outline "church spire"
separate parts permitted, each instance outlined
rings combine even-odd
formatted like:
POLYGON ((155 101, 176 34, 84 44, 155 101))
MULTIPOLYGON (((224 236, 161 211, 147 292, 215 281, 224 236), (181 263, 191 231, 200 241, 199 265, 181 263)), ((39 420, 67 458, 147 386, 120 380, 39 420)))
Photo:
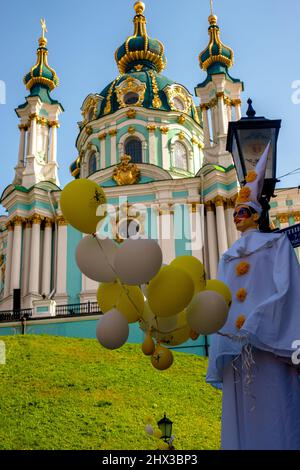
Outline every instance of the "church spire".
POLYGON ((26 74, 24 78, 24 82, 31 95, 39 95, 41 98, 48 94, 51 91, 58 86, 59 80, 56 74, 55 70, 50 67, 47 60, 48 53, 48 49, 46 48, 47 42, 47 38, 44 36, 47 31, 45 19, 41 19, 42 36, 39 39, 39 46, 37 50, 37 59, 35 65, 31 67, 30 72, 26 74))

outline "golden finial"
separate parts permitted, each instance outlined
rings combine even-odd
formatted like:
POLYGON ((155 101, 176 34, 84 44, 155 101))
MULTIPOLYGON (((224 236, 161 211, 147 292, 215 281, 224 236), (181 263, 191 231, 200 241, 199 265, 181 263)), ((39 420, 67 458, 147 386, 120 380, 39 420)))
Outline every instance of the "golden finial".
POLYGON ((143 2, 139 1, 138 1, 134 4, 134 8, 137 15, 142 14, 144 13, 145 9, 145 4, 143 2))
POLYGON ((209 19, 209 23, 212 25, 216 25, 217 23, 217 18, 215 14, 214 16, 213 7, 213 0, 210 0, 210 15, 208 19, 209 19))
POLYGON ((45 32, 48 32, 46 25, 46 23, 45 19, 41 18, 40 23, 41 23, 42 33, 42 38, 45 39, 45 32))

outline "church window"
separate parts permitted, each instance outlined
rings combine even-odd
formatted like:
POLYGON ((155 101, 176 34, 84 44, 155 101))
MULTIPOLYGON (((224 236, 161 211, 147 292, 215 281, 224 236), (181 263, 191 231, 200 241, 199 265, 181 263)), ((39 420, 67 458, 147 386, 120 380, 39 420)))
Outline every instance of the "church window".
POLYGON ((188 159, 187 150, 184 144, 178 141, 176 143, 175 141, 174 152, 174 166, 179 169, 186 171, 188 170, 188 159))
POLYGON ((96 154, 97 153, 93 152, 90 157, 89 160, 89 175, 90 175, 96 172, 97 168, 96 154))
POLYGON ((125 94, 124 99, 124 103, 127 105, 132 105, 136 104, 139 100, 139 96, 138 93, 133 92, 129 92, 125 94))
POLYGON ((125 144, 125 154, 131 156, 131 161, 134 163, 142 163, 142 144, 140 140, 138 138, 134 137, 129 137, 131 138, 128 138, 125 144))

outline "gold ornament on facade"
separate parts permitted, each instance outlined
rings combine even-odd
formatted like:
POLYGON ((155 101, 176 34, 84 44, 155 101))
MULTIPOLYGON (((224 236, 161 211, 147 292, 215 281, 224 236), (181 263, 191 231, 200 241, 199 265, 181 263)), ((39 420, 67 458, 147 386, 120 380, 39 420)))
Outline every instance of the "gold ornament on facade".
POLYGON ((221 196, 217 196, 214 200, 215 201, 213 201, 216 207, 224 206, 225 198, 221 196))
POLYGON ((115 169, 113 174, 113 178, 119 186, 126 185, 130 185, 138 183, 140 176, 140 171, 135 163, 130 163, 131 157, 125 154, 121 159, 121 163, 117 165, 115 169))
POLYGON ((198 139, 193 136, 191 139, 191 143, 196 145, 200 144, 199 143, 198 139))
POLYGON ((98 138, 100 141, 105 139, 107 135, 107 133, 105 132, 100 134, 99 133, 98 138))
POLYGON ((177 121, 180 125, 181 123, 181 125, 185 123, 186 119, 186 117, 182 114, 178 117, 177 121))
POLYGON ((158 92, 159 94, 159 89, 157 84, 156 77, 153 71, 150 71, 149 74, 151 78, 154 97, 152 101, 152 106, 157 109, 160 109, 162 105, 161 99, 159 97, 158 92))
POLYGON ((17 216, 13 218, 12 221, 13 225, 16 226, 22 226, 22 224, 25 220, 25 219, 19 216, 17 216))
POLYGON ((30 217, 32 224, 38 224, 40 225, 43 220, 43 217, 38 214, 35 214, 30 217))
POLYGON ((96 119, 97 115, 97 105, 98 101, 96 97, 92 96, 90 96, 83 109, 81 114, 83 115, 84 119, 84 123, 88 122, 86 121, 91 121, 96 119))
POLYGON ((185 138, 185 134, 182 130, 178 135, 178 136, 180 140, 184 140, 185 138))
POLYGON ((136 131, 135 127, 134 126, 130 126, 128 129, 128 133, 130 134, 134 134, 136 131))
POLYGON ((14 227, 12 221, 8 221, 10 222, 5 223, 5 225, 8 231, 13 231, 14 229, 14 227))
POLYGON ((59 122, 57 121, 49 121, 48 123, 49 127, 54 127, 59 128, 60 126, 59 122))
POLYGON ((117 100, 121 108, 128 107, 124 100, 125 96, 129 93, 134 93, 138 95, 138 99, 134 106, 142 106, 146 89, 146 84, 140 82, 132 77, 127 77, 124 81, 119 84, 115 89, 117 100))
POLYGON ((112 137, 116 136, 117 134, 117 129, 113 129, 109 131, 109 135, 112 137))
POLYGON ((30 218, 26 218, 25 221, 25 229, 33 227, 32 226, 32 222, 30 218))
POLYGON ((57 217, 56 218, 56 222, 58 225, 59 226, 64 226, 68 224, 64 217, 63 216, 59 216, 57 217))
POLYGON ((296 212, 293 214, 295 222, 300 222, 300 212, 296 212))
POLYGON ((137 113, 135 112, 137 111, 131 108, 129 109, 128 109, 126 113, 127 117, 127 118, 132 119, 134 119, 135 118, 137 113))
POLYGON ((162 134, 167 134, 169 130, 169 127, 160 127, 160 130, 162 134))
POLYGON ((108 92, 107 97, 106 105, 104 109, 104 115, 106 115, 110 113, 111 111, 111 99, 113 91, 114 86, 117 81, 120 77, 119 75, 112 83, 110 87, 108 92))
POLYGON ((88 134, 86 135, 91 135, 93 132, 93 130, 91 126, 86 126, 85 129, 86 133, 88 134))
POLYGON ((149 125, 148 124, 147 129, 149 132, 154 132, 156 128, 156 125, 149 125))
POLYGON ((53 223, 52 219, 46 217, 44 221, 45 223, 45 228, 50 228, 52 227, 52 223, 53 223))
POLYGON ((278 214, 278 218, 281 224, 289 223, 289 218, 288 214, 278 214))
POLYGON ((178 111, 178 107, 176 105, 174 101, 176 97, 182 104, 184 108, 182 111, 187 114, 190 110, 191 109, 192 101, 191 97, 187 95, 187 94, 181 86, 177 85, 173 85, 165 88, 164 90, 167 95, 168 100, 171 110, 176 111, 178 111))
POLYGON ((208 201, 204 204, 206 212, 213 212, 214 210, 214 208, 213 201, 208 201))
POLYGON ((22 124, 18 125, 19 130, 22 130, 27 131, 28 129, 28 125, 26 124, 22 124))
POLYGON ((139 65, 135 65, 134 67, 137 72, 141 71, 143 69, 143 65, 141 64, 137 64, 139 65))

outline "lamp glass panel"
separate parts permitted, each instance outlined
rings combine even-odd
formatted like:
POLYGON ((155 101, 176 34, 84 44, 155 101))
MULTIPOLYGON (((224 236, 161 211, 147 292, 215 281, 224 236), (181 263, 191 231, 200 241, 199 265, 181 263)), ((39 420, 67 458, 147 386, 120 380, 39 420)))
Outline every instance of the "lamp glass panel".
POLYGON ((237 130, 238 139, 242 150, 245 167, 248 174, 250 170, 255 170, 256 165, 263 153, 269 141, 271 141, 271 144, 267 160, 267 165, 265 177, 266 179, 273 178, 274 172, 274 166, 273 164, 275 160, 273 153, 276 152, 276 142, 275 135, 276 129, 272 128, 267 128, 265 129, 243 129, 237 130))
POLYGON ((234 134, 233 140, 232 143, 232 151, 231 151, 233 158, 237 174, 240 184, 242 184, 244 182, 245 178, 245 176, 241 161, 241 157, 239 153, 237 142, 234 134))

